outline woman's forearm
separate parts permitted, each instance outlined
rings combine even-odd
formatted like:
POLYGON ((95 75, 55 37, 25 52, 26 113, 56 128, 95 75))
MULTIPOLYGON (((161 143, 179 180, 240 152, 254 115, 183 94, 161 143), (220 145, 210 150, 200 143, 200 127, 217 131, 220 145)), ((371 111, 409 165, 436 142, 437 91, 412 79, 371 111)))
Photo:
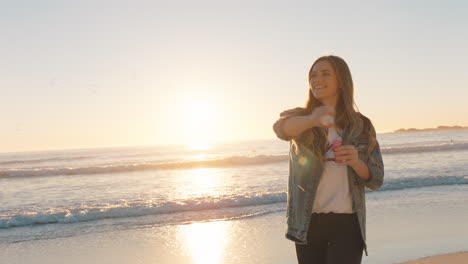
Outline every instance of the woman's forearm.
POLYGON ((283 116, 277 120, 273 126, 274 131, 280 139, 287 140, 289 141, 295 137, 300 135, 309 128, 323 126, 320 122, 321 118, 327 115, 335 116, 335 110, 331 106, 322 105, 314 109, 311 114, 301 115, 302 114, 297 115, 289 113, 286 113, 289 115, 283 116))
POLYGON ((283 133, 287 136, 297 136, 299 135, 306 130, 313 127, 317 126, 316 121, 310 116, 312 115, 307 115, 303 116, 298 116, 286 117, 282 125, 283 133))

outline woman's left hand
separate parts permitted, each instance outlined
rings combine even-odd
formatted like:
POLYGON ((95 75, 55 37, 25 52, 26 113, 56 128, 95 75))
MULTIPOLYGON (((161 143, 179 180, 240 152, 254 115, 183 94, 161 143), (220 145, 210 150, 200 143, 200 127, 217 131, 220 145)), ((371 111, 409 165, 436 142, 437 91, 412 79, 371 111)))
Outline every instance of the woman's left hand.
POLYGON ((342 145, 338 147, 335 147, 332 149, 334 153, 337 164, 348 165, 352 167, 353 167, 360 162, 358 155, 358 152, 354 145, 342 145))

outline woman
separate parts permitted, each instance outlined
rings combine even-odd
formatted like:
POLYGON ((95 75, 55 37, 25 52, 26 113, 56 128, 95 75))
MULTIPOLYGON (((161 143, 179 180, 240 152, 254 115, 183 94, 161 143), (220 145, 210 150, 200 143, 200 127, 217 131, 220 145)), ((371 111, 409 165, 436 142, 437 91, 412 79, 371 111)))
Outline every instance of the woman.
POLYGON ((375 191, 381 187, 384 177, 384 167, 374 127, 368 118, 354 110, 353 85, 351 74, 346 62, 340 57, 330 55, 318 58, 313 64, 308 74, 309 88, 309 96, 304 108, 300 107, 282 112, 279 119, 273 124, 273 129, 279 138, 290 142, 288 195, 287 200, 287 223, 286 238, 295 242, 298 263, 352 264, 361 262, 363 249, 367 257, 365 187, 375 191))

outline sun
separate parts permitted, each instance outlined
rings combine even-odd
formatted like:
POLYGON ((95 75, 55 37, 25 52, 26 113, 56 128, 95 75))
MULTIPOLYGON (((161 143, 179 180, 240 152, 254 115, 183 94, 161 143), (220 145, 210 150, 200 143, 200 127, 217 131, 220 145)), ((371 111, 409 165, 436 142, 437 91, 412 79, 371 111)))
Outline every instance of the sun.
POLYGON ((221 110, 218 104, 212 98, 199 96, 186 99, 182 102, 179 115, 181 123, 180 125, 186 146, 188 150, 206 150, 210 149, 212 144, 219 136, 218 132, 223 124, 221 121, 221 110))

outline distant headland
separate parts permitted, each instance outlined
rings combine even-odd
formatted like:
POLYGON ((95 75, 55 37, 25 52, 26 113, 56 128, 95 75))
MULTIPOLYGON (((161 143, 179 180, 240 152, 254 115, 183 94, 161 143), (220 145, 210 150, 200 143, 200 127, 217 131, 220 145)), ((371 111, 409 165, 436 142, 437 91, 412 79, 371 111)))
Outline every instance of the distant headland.
POLYGON ((390 133, 405 132, 414 132, 427 131, 431 131, 450 130, 459 130, 468 129, 468 126, 439 126, 436 128, 422 128, 424 129, 411 128, 405 129, 403 128, 395 130, 392 132, 390 133))

